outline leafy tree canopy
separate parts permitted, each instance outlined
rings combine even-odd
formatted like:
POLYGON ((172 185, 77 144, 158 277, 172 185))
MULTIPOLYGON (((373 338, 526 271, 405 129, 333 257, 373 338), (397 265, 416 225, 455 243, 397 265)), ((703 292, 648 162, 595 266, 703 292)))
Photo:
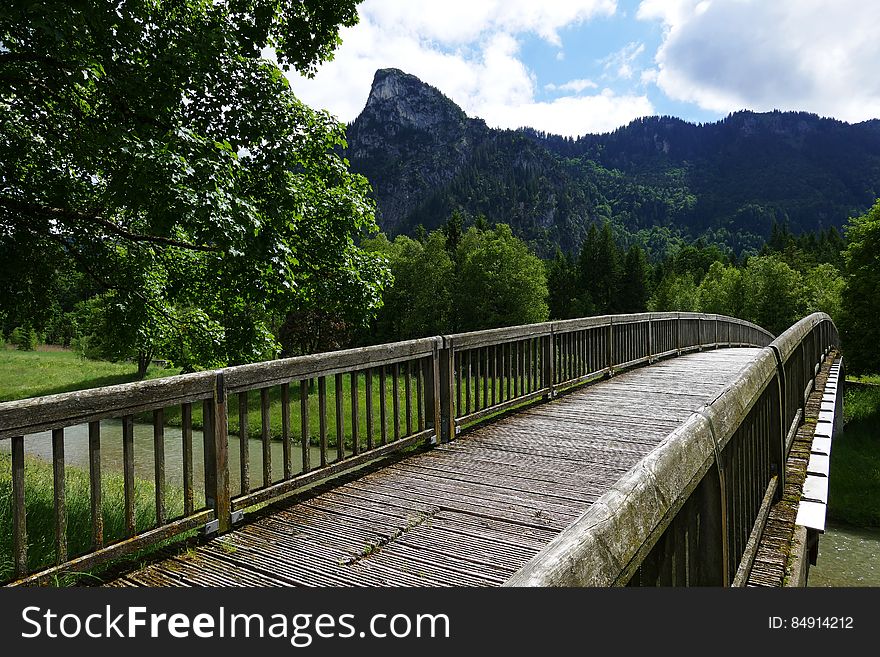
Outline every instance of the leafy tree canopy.
POLYGON ((845 288, 843 292, 843 315, 841 323, 843 342, 849 370, 858 373, 875 373, 880 372, 880 296, 880 198, 865 215, 850 219, 846 232, 848 243, 844 255, 846 266, 845 288))
POLYGON ((344 144, 342 127, 326 113, 311 110, 295 99, 281 68, 312 74, 339 42, 338 28, 356 23, 356 0, 123 0, 110 4, 79 0, 7 0, 0 11, 0 297, 11 315, 30 316, 45 302, 46 281, 69 266, 91 278, 106 295, 99 316, 127 323, 127 332, 141 337, 125 344, 139 352, 152 348, 151 333, 173 340, 207 364, 253 360, 274 352, 276 345, 268 328, 271 316, 344 299, 362 321, 378 304, 387 273, 378 261, 355 247, 358 235, 376 230, 367 180, 351 174, 338 151, 344 144), (196 331, 203 333, 196 350, 184 344, 196 331), (276 52, 278 65, 261 56, 268 47, 276 52))
POLYGON ((454 308, 458 315, 457 330, 466 331, 547 321, 548 316, 546 275, 543 263, 531 252, 523 241, 515 237, 507 224, 497 224, 493 230, 482 231, 472 226, 463 236, 457 252, 457 284, 453 294, 454 308))

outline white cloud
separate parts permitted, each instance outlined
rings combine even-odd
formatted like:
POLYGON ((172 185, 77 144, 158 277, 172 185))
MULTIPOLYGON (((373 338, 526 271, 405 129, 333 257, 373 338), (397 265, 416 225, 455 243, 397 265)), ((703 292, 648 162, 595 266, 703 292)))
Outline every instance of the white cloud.
POLYGON ((646 96, 626 95, 618 96, 606 89, 602 93, 588 96, 564 96, 549 102, 532 102, 513 107, 508 105, 487 103, 484 108, 487 114, 493 116, 497 125, 513 128, 528 126, 551 133, 569 136, 609 132, 639 117, 655 114, 654 108, 646 96))
MULTIPOLYGON (((564 96, 549 102, 536 102, 537 79, 520 58, 518 35, 534 34, 562 51, 559 30, 596 17, 614 14, 616 0, 577 0, 543 3, 532 0, 449 0, 439 4, 396 0, 366 0, 360 7, 360 24, 340 32, 343 42, 332 61, 323 65, 313 80, 293 75, 290 82, 296 94, 311 106, 325 108, 344 121, 354 120, 365 104, 375 71, 380 68, 399 68, 440 89, 470 115, 482 117, 492 127, 514 128, 527 125, 560 134, 574 135, 607 130, 654 111, 645 95, 616 95, 606 92, 589 96, 564 96)), ((592 86, 585 80, 582 88, 559 86, 560 91, 582 92, 592 86)))
POLYGON ((360 11, 362 17, 395 32, 405 32, 444 43, 470 43, 485 32, 498 30, 511 33, 528 32, 536 34, 554 45, 560 45, 558 30, 562 27, 580 23, 598 15, 612 15, 616 9, 616 0, 567 0, 563 2, 538 2, 534 0, 445 0, 441 2, 414 2, 410 0, 366 0, 360 11))
POLYGON ((674 99, 693 102, 705 109, 723 113, 745 108, 763 111, 774 109, 805 110, 850 121, 859 121, 880 116, 880 77, 877 73, 877 63, 880 59, 880 41, 875 34, 880 21, 880 3, 861 0, 776 0, 772 2, 756 0, 644 0, 639 7, 638 18, 663 21, 665 32, 664 40, 655 58, 657 68, 656 83, 661 90, 674 99))
POLYGON ((544 88, 548 91, 571 91, 576 93, 580 93, 586 89, 593 89, 598 88, 598 84, 588 79, 575 79, 562 84, 558 85, 552 83, 546 84, 544 88))
POLYGON ((635 72, 634 63, 645 50, 645 45, 642 43, 631 42, 620 50, 602 59, 601 62, 605 71, 605 76, 610 78, 631 79, 635 72))

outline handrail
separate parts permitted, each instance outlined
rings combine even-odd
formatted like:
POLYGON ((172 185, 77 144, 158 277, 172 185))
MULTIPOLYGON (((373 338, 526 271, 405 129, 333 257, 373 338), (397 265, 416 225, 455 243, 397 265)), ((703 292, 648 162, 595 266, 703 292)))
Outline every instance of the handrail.
MULTIPOLYGON (((507 586, 605 586, 630 584, 651 557, 667 541, 675 544, 682 533, 701 531, 691 524, 701 509, 713 509, 721 525, 709 536, 701 536, 703 552, 715 552, 716 569, 698 582, 683 579, 678 583, 733 584, 748 539, 757 524, 767 519, 761 512, 768 490, 780 491, 789 444, 786 438, 802 419, 803 391, 810 386, 818 366, 831 347, 840 344, 837 330, 828 314, 815 313, 797 322, 763 349, 717 397, 699 409, 627 473, 590 508, 507 581, 507 586), (678 524, 686 528, 671 527, 687 504, 692 512, 678 524)), ((712 560, 703 553, 698 559, 712 560)))
POLYGON ((13 577, 20 583, 34 583, 66 570, 82 570, 199 526, 206 532, 228 531, 247 507, 275 499, 408 446, 450 441, 462 428, 522 404, 549 398, 603 375, 690 351, 728 346, 766 346, 773 335, 750 322, 718 315, 687 313, 643 313, 574 319, 441 336, 244 365, 174 377, 0 403, 0 440, 11 439, 15 559, 13 577), (54 566, 28 564, 24 453, 32 433, 51 430, 55 500, 54 566), (88 423, 90 501, 92 509, 92 544, 67 546, 65 484, 65 429, 88 423), (103 536, 101 446, 118 429, 101 424, 107 418, 122 419, 125 535, 103 536), (136 526, 134 448, 136 419, 151 423, 155 500, 155 523, 148 527, 136 526), (183 508, 168 508, 165 466, 166 443, 179 440, 181 449, 183 508), (260 446, 252 469, 250 441, 239 438, 237 448, 229 437, 258 437, 260 446), (166 421, 170 414, 180 414, 180 435, 171 436, 166 421), (204 464, 204 481, 195 477, 198 463, 204 464))

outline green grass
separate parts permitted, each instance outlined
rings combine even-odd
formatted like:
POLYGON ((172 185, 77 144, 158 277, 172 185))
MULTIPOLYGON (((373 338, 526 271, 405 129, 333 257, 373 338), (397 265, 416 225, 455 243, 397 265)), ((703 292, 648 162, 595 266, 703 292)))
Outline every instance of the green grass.
MULTIPOLYGON (((85 359, 74 352, 67 350, 25 352, 11 349, 0 349, 0 402, 131 382, 137 380, 137 366, 133 363, 115 363, 85 359)), ((147 378, 154 378, 176 374, 179 370, 163 369, 152 366, 147 371, 147 378)))
MULTIPOLYGON (((31 572, 53 565, 55 561, 55 535, 53 477, 51 464, 27 456, 25 464, 26 523, 28 540, 28 567, 31 572)), ((87 471, 68 466, 65 470, 68 554, 70 558, 91 550, 91 514, 89 476, 87 471)), ((0 582, 10 579, 13 573, 13 543, 11 460, 9 454, 0 454, 0 582)), ((105 545, 125 537, 124 488, 122 476, 105 474, 102 478, 104 537, 105 545)), ((136 529, 142 531, 155 526, 155 490, 151 481, 135 480, 136 529)), ((167 517, 171 518, 182 515, 184 497, 179 489, 168 487, 166 491, 167 517)), ((90 573, 76 575, 72 574, 55 583, 68 584, 75 582, 77 578, 95 576, 90 573)), ((150 548, 154 551, 169 541, 150 548)))
MULTIPOLYGON (((880 386, 847 385, 844 399, 844 425, 842 434, 834 441, 832 451, 829 503, 829 517, 836 521, 863 527, 880 527, 880 386)), ((867 378, 880 380, 877 376, 867 378)))

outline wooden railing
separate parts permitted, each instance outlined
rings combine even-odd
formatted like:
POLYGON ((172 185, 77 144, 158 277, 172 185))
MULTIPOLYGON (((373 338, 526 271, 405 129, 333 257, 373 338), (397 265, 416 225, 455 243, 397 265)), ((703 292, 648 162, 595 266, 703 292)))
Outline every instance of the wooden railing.
MULTIPOLYGON (((87 570, 197 529, 207 533, 228 531, 248 507, 273 500, 409 446, 449 441, 464 427, 521 404, 545 398, 615 371, 694 350, 731 346, 766 346, 773 336, 753 324, 728 317, 687 313, 649 313, 579 319, 436 337, 226 368, 219 370, 4 403, 0 403, 0 441, 10 441, 9 475, 12 491, 11 512, 13 561, 6 579, 21 584, 41 583, 61 573, 87 570), (41 432, 51 432, 53 565, 29 557, 29 545, 48 538, 28 532, 28 516, 35 502, 27 497, 27 445, 41 432), (69 547, 65 432, 78 425, 88 430, 88 493, 91 528, 89 544, 69 547), (147 427, 151 434, 151 514, 145 519, 137 487, 145 485, 135 470, 135 433, 147 427), (109 440, 122 442, 122 499, 107 499, 107 473, 102 473, 102 447, 109 440), (182 472, 175 482, 166 477, 166 450, 178 440, 182 472), (111 504, 122 506, 123 528, 113 536, 104 531, 104 513, 111 504), (181 499, 178 505, 167 504, 171 492, 181 499), (252 454, 250 438, 257 438, 259 448, 252 454), (238 444, 231 447, 230 435, 238 435, 238 444)), ((804 355, 823 341, 820 337, 806 350, 785 352, 786 381, 805 375, 804 355)))
MULTIPOLYGON (((745 585, 771 505, 783 490, 786 458, 804 414, 804 409, 821 364, 831 348, 839 345, 838 331, 828 315, 816 312, 795 324, 766 347, 718 397, 700 409, 616 483, 612 489, 508 581, 510 586, 713 585, 745 585)), ((708 323, 679 328, 705 341, 708 323)), ((735 328, 731 340, 745 339, 735 328)))

